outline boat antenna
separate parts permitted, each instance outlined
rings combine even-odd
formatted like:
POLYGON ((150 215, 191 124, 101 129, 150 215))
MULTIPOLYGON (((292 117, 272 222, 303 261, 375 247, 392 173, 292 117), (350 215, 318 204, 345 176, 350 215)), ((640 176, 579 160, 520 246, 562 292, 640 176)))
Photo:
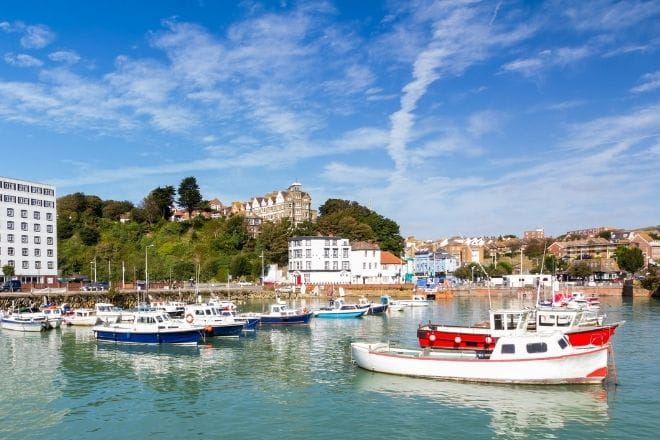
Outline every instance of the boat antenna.
MULTIPOLYGON (((544 250, 541 265, 539 275, 540 275, 539 279, 539 283, 537 287, 536 303, 535 306, 538 306, 540 298, 540 294, 542 277, 544 268, 544 265, 547 247, 547 242, 545 242, 544 246, 544 250)), ((545 297, 545 290, 544 292, 544 299, 545 297)))

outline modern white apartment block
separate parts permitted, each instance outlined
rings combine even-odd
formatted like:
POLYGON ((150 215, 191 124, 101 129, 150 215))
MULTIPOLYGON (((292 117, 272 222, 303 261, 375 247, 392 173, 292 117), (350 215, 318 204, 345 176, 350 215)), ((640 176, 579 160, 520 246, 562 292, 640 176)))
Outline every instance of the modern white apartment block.
MULTIPOLYGON (((56 193, 54 186, 12 178, 0 177, 0 267, 7 265, 13 266, 15 273, 14 279, 18 279, 25 283, 56 283, 58 273, 57 260, 57 238, 56 193)), ((4 275, 0 269, 0 278, 4 280, 4 275)))
POLYGON ((348 239, 334 237, 301 236, 289 238, 289 280, 296 284, 349 284, 351 280, 351 247, 348 239))

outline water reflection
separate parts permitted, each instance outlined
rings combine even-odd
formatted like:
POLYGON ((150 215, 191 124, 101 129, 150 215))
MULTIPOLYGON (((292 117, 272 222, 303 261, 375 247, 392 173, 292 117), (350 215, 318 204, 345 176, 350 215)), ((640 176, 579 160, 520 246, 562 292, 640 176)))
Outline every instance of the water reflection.
POLYGON ((401 377, 357 370, 354 385, 357 390, 387 394, 391 397, 425 398, 441 404, 453 407, 467 407, 483 411, 490 415, 490 426, 495 434, 510 437, 524 437, 537 430, 559 429, 572 422, 595 426, 605 426, 609 420, 608 415, 607 390, 600 386, 563 386, 541 387, 458 383, 401 377))

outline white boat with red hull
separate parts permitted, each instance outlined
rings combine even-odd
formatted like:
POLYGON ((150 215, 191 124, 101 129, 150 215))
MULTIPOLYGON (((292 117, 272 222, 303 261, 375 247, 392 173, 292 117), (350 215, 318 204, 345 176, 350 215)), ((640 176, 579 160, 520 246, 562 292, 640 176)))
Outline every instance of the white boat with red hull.
POLYGON ((563 333, 557 332, 547 335, 532 335, 528 334, 500 337, 492 351, 465 351, 461 350, 445 351, 394 348, 385 343, 351 343, 352 356, 357 365, 364 369, 376 372, 407 376, 463 381, 500 383, 541 384, 601 383, 607 377, 608 347, 572 347, 563 333))
POLYGON ((559 331, 566 335, 572 346, 584 346, 593 345, 600 346, 607 345, 618 327, 622 322, 603 324, 603 316, 590 311, 580 310, 554 309, 541 309, 537 310, 527 309, 524 310, 491 310, 488 322, 478 323, 472 326, 456 326, 433 324, 420 325, 417 331, 417 335, 420 346, 425 348, 469 350, 493 350, 498 338, 515 333, 531 332, 533 334, 544 334, 559 331))

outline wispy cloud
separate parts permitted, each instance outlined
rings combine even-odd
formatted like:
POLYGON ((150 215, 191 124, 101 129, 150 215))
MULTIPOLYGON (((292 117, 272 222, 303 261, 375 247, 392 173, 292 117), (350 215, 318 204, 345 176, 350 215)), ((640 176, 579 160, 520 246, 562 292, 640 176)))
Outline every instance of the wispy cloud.
POLYGON ((634 93, 638 93, 649 92, 660 88, 660 71, 654 72, 643 75, 639 82, 641 83, 630 90, 634 93))
POLYGON ((18 33, 22 34, 20 41, 21 46, 27 49, 40 49, 50 44, 55 38, 55 33, 47 26, 42 24, 28 25, 20 21, 16 21, 12 23, 6 22, 0 22, 0 30, 9 33, 18 33))
POLYGON ((42 61, 30 55, 26 54, 16 54, 9 52, 10 53, 5 53, 4 58, 5 62, 8 64, 19 67, 38 67, 43 65, 42 61))
POLYGON ((532 76, 536 75, 543 70, 553 67, 563 67, 580 60, 593 55, 593 49, 588 46, 582 46, 580 47, 565 47, 554 49, 549 49, 541 51, 538 55, 530 58, 517 59, 502 66, 503 71, 520 73, 526 76, 532 76))
POLYGON ((61 62, 69 64, 74 64, 80 61, 80 57, 75 51, 69 50, 62 50, 60 51, 56 51, 49 54, 48 57, 51 60, 57 62, 61 62))

